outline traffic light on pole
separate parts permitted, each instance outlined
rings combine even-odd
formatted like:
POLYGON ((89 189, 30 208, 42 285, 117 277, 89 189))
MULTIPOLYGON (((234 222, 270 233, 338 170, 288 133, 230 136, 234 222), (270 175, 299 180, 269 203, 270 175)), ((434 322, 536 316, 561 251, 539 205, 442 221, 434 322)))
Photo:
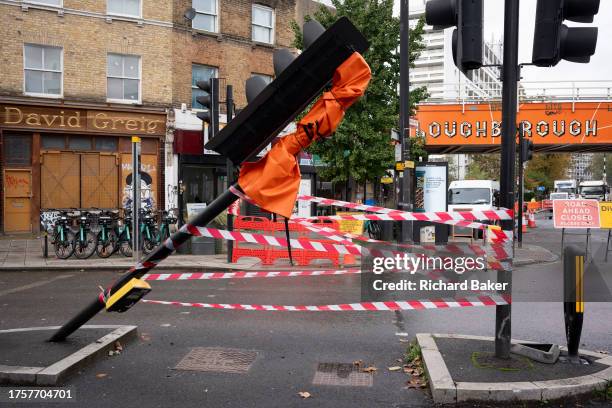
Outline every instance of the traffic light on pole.
POLYGON ((465 74, 467 71, 481 68, 483 64, 483 0, 430 0, 426 5, 425 17, 427 24, 434 26, 435 29, 443 29, 455 26, 452 39, 453 57, 456 66, 465 74))
POLYGON ((524 163, 530 161, 533 157, 533 150, 534 146, 532 140, 522 139, 521 142, 521 154, 522 162, 524 163))
POLYGON ((578 63, 590 63, 590 58, 595 52, 599 30, 595 27, 569 27, 562 23, 566 20, 582 23, 592 23, 599 10, 600 0, 538 0, 536 14, 536 21, 532 61, 534 65, 542 67, 556 66, 561 59, 578 63))
POLYGON ((368 48, 368 42, 350 21, 346 17, 342 17, 326 30, 319 23, 313 20, 306 23, 303 28, 304 50, 296 57, 286 49, 276 50, 273 54, 275 78, 269 85, 260 77, 255 76, 247 81, 246 92, 248 103, 245 108, 237 112, 236 117, 223 128, 215 139, 209 140, 205 147, 226 156, 236 165, 254 158, 264 148, 299 114, 312 102, 331 81, 337 68, 355 52, 364 53, 368 48))
MULTIPOLYGON (((211 78, 207 81, 197 81, 196 86, 207 94, 196 98, 197 102, 201 104, 207 111, 198 112, 196 116, 204 122, 208 124, 208 140, 212 140, 219 132, 219 78, 211 78)), ((205 132, 205 127, 203 124, 203 135, 205 132)))

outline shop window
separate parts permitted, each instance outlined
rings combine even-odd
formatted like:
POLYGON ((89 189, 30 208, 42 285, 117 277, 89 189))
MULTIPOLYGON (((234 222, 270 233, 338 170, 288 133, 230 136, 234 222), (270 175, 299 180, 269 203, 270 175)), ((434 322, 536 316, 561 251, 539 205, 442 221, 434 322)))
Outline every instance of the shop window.
POLYGON ((65 143, 65 137, 56 135, 42 135, 41 145, 42 149, 53 150, 62 150, 66 148, 65 143))
POLYGON ((24 87, 25 93, 29 95, 58 97, 62 96, 62 48, 32 44, 24 44, 24 87))
POLYGON ((140 103, 140 56, 115 54, 109 53, 107 57, 107 99, 109 102, 130 103, 140 103))
POLYGON ((72 150, 92 150, 92 140, 90 137, 82 136, 71 136, 69 139, 69 149, 72 150))
POLYGON ((196 12, 194 19, 192 21, 192 28, 210 32, 218 32, 218 0, 193 0, 192 5, 196 12))
POLYGON ((252 41, 269 44, 274 44, 274 9, 262 5, 254 4, 252 6, 252 41))
POLYGON ((196 86, 198 81, 207 81, 211 78, 217 77, 218 72, 217 68, 204 65, 192 64, 192 109, 205 109, 202 105, 197 102, 196 98, 199 96, 205 96, 207 93, 196 86))
POLYGON ((31 165, 32 147, 32 140, 30 135, 9 135, 5 134, 3 140, 3 159, 6 166, 27 166, 31 165))
POLYGON ((140 18, 142 13, 141 12, 141 0, 107 0, 107 14, 123 16, 140 18))
POLYGON ((118 141, 116 137, 96 137, 95 140, 95 150, 102 151, 108 151, 112 152, 117 151, 118 145, 118 141))

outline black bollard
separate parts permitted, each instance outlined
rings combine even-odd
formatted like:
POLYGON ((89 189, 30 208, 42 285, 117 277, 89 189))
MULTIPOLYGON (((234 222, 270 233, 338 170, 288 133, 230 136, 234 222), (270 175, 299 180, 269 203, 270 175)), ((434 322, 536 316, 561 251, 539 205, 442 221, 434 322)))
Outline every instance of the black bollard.
POLYGON ((580 362, 579 351, 580 340, 583 322, 584 306, 584 272, 585 252, 574 246, 569 246, 564 249, 563 268, 564 266, 564 313, 568 355, 571 362, 580 362))

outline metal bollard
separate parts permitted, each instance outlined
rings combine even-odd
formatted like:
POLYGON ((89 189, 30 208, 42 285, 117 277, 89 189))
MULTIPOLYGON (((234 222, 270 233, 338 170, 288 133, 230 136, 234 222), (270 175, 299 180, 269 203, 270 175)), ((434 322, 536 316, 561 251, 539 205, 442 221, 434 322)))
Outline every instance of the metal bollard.
POLYGON ((584 273, 585 251, 573 246, 567 246, 564 251, 563 265, 564 271, 564 310, 565 326, 569 360, 578 363, 580 362, 579 353, 579 346, 583 322, 584 308, 584 273))

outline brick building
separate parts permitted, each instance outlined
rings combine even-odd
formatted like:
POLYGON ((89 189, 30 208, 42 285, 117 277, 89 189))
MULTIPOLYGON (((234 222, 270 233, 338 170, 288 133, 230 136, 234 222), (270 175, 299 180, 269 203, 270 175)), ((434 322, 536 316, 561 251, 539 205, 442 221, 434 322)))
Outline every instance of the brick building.
POLYGON ((175 207, 180 154, 182 164, 192 167, 192 177, 183 181, 188 200, 207 202, 225 186, 224 160, 212 154, 203 154, 201 125, 192 108, 199 109, 194 99, 201 91, 195 87, 195 81, 213 76, 222 78, 222 84, 233 84, 236 107, 245 106, 244 83, 251 75, 261 75, 269 81, 273 77, 272 56, 274 48, 290 46, 293 36, 289 22, 296 17, 296 2, 292 0, 3 0, 0 4, 0 20, 3 43, 0 54, 0 230, 5 233, 38 230, 41 212, 54 208, 118 208, 123 206, 129 194, 131 176, 130 135, 142 137, 143 182, 147 201, 156 208, 175 207), (177 145, 190 147, 184 152, 176 152, 177 145))

